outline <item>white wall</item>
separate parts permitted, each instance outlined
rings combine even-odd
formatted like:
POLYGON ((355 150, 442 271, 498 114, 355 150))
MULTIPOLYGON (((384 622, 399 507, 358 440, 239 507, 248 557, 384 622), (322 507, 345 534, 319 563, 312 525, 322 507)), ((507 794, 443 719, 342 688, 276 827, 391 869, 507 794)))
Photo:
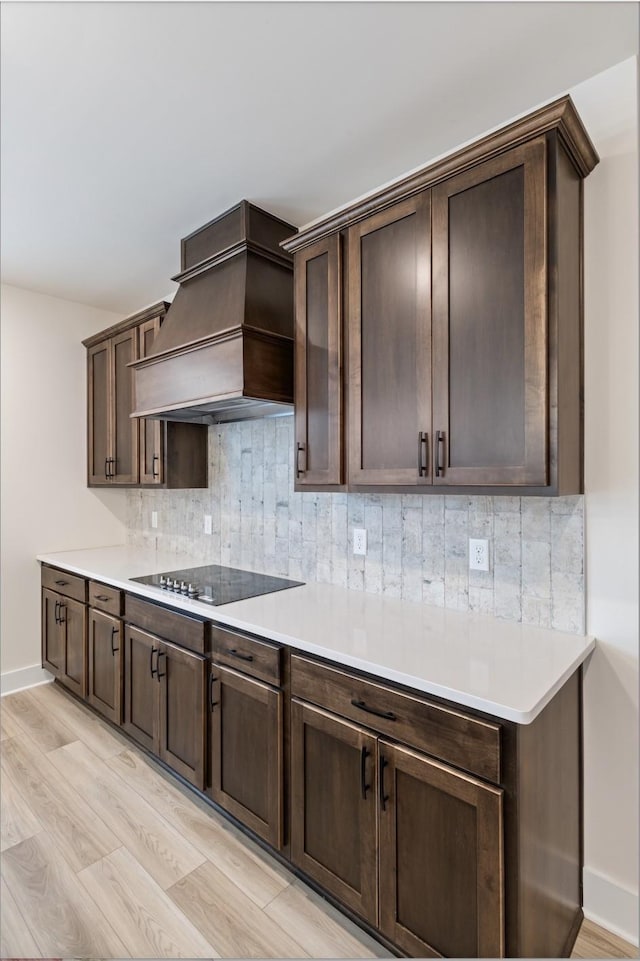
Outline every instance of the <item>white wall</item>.
POLYGON ((1 434, 2 442, 1 487, 2 536, 1 553, 1 638, 0 659, 3 691, 28 684, 40 677, 40 568, 34 557, 41 552, 122 543, 125 539, 124 519, 126 510, 125 491, 92 491, 86 487, 86 352, 81 339, 120 320, 119 315, 4 285, 1 290, 1 434))
POLYGON ((638 936, 638 522, 638 128, 637 60, 633 58, 576 87, 571 94, 602 159, 585 184, 585 466, 587 631, 596 636, 599 645, 586 670, 584 694, 584 744, 585 835, 584 914, 637 942, 638 936))

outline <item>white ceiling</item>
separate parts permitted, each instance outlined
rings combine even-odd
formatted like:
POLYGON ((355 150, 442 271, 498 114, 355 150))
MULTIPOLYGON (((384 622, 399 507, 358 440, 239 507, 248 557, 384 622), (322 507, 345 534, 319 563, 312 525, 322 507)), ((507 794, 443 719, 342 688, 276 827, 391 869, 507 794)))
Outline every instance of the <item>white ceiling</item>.
POLYGON ((638 52, 638 4, 586 2, 312 3, 3 3, 2 7, 2 268, 4 282, 123 313, 131 312, 168 294, 175 288, 169 279, 179 268, 179 238, 246 197, 299 226, 505 121, 638 52))

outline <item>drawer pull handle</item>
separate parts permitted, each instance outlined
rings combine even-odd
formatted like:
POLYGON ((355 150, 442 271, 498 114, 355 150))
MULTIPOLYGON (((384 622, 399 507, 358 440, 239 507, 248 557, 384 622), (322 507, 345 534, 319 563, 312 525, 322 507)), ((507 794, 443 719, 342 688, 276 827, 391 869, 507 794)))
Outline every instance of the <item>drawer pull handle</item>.
POLYGON ((104 595, 96 595, 96 600, 103 602, 107 602, 111 599, 108 596, 104 595))
POLYGON ((397 720, 396 715, 389 711, 382 711, 368 706, 363 700, 351 699, 351 704, 358 709, 382 718, 393 721, 397 720))
POLYGON ((366 801, 366 793, 370 786, 370 785, 366 783, 366 760, 370 753, 364 745, 361 750, 361 791, 362 799, 366 801))
POLYGON ((381 754, 379 761, 379 796, 380 806, 382 811, 386 811, 386 802, 389 800, 389 796, 385 794, 384 787, 384 771, 389 762, 381 754))
POLYGON ((66 580, 57 580, 56 579, 55 584, 59 586, 66 586, 70 583, 66 580))
POLYGON ((62 611, 66 609, 66 603, 60 600, 59 605, 59 619, 57 623, 62 624, 66 623, 66 617, 62 617, 62 611))
POLYGON ((227 653, 232 656, 245 661, 250 662, 254 661, 253 655, 248 655, 238 651, 237 649, 227 649, 227 653))
POLYGON ((157 667, 157 675, 158 683, 160 683, 161 679, 166 676, 166 670, 162 673, 160 673, 159 666, 159 660, 160 656, 166 657, 166 652, 162 651, 158 651, 157 662, 156 661, 157 667))
POLYGON ((154 453, 152 461, 152 476, 154 479, 160 477, 159 471, 156 470, 156 462, 159 462, 159 455, 155 454, 154 453))
POLYGON ((156 663, 156 667, 154 670, 153 661, 154 654, 158 654, 159 649, 152 646, 150 654, 150 669, 152 678, 157 674, 157 661, 156 663))
POLYGON ((421 477, 426 476, 428 472, 428 433, 421 431, 419 432, 418 447, 418 476, 421 477))
POLYGON ((443 431, 437 430, 436 435, 434 456, 435 460, 435 476, 439 477, 444 475, 444 466, 440 455, 444 448, 445 435, 443 431))
POLYGON ((296 456, 296 477, 299 478, 305 474, 306 470, 306 465, 304 469, 300 467, 300 454, 304 455, 305 451, 305 447, 302 443, 297 443, 296 456))
POLYGON ((210 677, 210 692, 209 690, 210 711, 213 712, 214 707, 219 704, 219 701, 213 700, 213 695, 214 685, 218 680, 218 678, 212 675, 210 677))
POLYGON ((112 627, 111 638, 111 651, 113 657, 119 651, 119 647, 114 647, 114 636, 119 633, 119 629, 116 627, 112 627))

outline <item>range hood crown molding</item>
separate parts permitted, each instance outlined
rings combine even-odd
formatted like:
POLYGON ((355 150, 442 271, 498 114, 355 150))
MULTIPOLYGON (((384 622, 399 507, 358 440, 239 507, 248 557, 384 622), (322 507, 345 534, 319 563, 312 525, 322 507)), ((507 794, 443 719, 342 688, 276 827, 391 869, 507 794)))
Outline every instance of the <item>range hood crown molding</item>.
POLYGON ((293 267, 291 255, 283 253, 278 245, 295 228, 252 204, 244 201, 181 240, 181 271, 176 278, 181 284, 153 345, 153 353, 132 363, 134 388, 134 416, 213 423, 291 412, 293 401, 293 267))

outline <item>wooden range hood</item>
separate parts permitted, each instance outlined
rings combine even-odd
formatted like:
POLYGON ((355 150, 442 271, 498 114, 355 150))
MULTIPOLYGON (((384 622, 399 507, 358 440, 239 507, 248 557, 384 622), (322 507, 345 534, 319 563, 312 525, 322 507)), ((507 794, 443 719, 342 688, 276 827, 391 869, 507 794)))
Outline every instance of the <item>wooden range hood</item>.
POLYGON ((133 363, 134 405, 132 416, 213 424, 291 412, 293 401, 293 258, 281 250, 278 244, 297 229, 244 200, 181 241, 181 273, 172 279, 181 284, 153 344, 153 353, 133 363))

